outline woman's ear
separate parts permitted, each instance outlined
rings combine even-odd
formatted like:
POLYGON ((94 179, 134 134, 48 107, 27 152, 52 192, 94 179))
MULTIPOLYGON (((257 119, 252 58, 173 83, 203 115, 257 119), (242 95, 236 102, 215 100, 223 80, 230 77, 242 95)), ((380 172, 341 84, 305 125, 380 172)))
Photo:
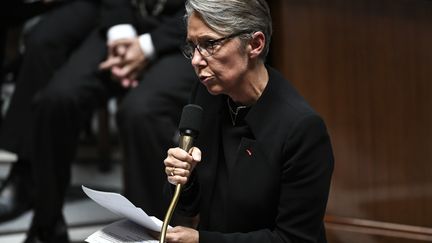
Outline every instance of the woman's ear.
POLYGON ((265 46, 265 44, 266 42, 264 33, 260 31, 253 33, 252 36, 251 40, 249 42, 249 47, 250 49, 249 54, 250 58, 258 58, 263 51, 265 46))

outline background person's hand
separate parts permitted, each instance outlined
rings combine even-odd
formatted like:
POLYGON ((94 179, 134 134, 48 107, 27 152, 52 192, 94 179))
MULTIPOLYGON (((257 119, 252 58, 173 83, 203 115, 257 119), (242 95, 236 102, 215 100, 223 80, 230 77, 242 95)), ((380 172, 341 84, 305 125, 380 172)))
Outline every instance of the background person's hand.
POLYGON ((125 42, 127 43, 127 39, 123 39, 124 41, 117 40, 107 44, 108 52, 108 54, 106 60, 99 64, 99 69, 104 70, 111 70, 113 67, 122 65, 123 59, 128 47, 126 44, 122 44, 125 42))
POLYGON ((111 70, 112 75, 117 79, 122 80, 122 85, 126 80, 126 84, 137 84, 137 78, 146 67, 148 63, 148 60, 145 55, 141 48, 138 37, 137 38, 125 39, 120 40, 114 43, 117 45, 123 46, 127 46, 126 52, 124 53, 121 65, 114 66, 111 70))
POLYGON ((148 62, 144 54, 141 49, 138 38, 130 38, 126 39, 121 39, 108 43, 108 56, 106 60, 99 65, 100 70, 110 70, 112 76, 114 80, 119 80, 122 86, 126 88, 134 87, 138 85, 138 81, 137 78, 147 65, 148 62))

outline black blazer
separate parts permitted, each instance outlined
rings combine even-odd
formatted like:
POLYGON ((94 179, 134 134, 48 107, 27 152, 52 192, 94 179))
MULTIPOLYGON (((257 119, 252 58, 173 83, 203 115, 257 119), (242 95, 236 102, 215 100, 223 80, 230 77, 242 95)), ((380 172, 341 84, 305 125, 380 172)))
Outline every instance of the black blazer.
POLYGON ((204 86, 199 84, 191 100, 204 108, 203 126, 196 144, 202 151, 202 160, 197 166, 191 178, 191 183, 185 188, 178 205, 178 211, 189 216, 200 214, 199 235, 201 243, 214 242, 256 243, 271 242, 326 242, 323 221, 333 168, 333 157, 330 139, 323 121, 282 75, 268 66, 269 82, 262 95, 248 113, 245 119, 253 135, 253 138, 242 138, 234 167, 229 173, 228 186, 222 189, 226 192, 227 200, 224 212, 214 212, 209 210, 214 200, 215 182, 220 153, 221 144, 219 140, 221 108, 226 105, 226 96, 211 96, 204 86), (224 232, 216 232, 220 227, 209 225, 209 214, 225 218, 224 232))

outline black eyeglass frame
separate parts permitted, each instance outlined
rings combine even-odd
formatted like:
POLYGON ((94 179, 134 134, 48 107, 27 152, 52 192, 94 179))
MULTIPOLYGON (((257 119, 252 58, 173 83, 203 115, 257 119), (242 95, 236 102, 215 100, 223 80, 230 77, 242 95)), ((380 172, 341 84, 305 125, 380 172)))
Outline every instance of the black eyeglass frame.
POLYGON ((242 31, 240 32, 235 33, 216 39, 212 40, 208 40, 204 42, 200 45, 201 44, 194 44, 193 42, 189 42, 185 44, 182 48, 182 52, 184 56, 188 59, 192 59, 194 55, 195 51, 195 48, 199 52, 201 56, 206 57, 212 56, 213 55, 215 51, 215 47, 221 44, 224 41, 243 35, 252 33, 249 31, 242 31), (202 47, 203 43, 205 47, 202 47))

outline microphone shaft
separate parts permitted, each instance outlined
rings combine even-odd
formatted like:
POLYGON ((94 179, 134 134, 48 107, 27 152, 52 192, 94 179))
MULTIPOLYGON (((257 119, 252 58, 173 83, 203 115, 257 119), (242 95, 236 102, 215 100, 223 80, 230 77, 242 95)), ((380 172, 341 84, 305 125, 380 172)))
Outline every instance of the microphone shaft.
POLYGON ((194 140, 192 136, 185 135, 181 135, 180 138, 179 147, 187 152, 192 148, 193 144, 193 140, 194 140))
MULTIPOLYGON (((182 185, 177 183, 174 194, 167 211, 163 222, 160 238, 160 243, 165 243, 165 240, 167 228, 171 219, 176 206, 180 196, 182 185)), ((179 147, 187 152, 192 148, 193 144, 193 136, 181 135, 180 138, 180 142, 179 147)))

